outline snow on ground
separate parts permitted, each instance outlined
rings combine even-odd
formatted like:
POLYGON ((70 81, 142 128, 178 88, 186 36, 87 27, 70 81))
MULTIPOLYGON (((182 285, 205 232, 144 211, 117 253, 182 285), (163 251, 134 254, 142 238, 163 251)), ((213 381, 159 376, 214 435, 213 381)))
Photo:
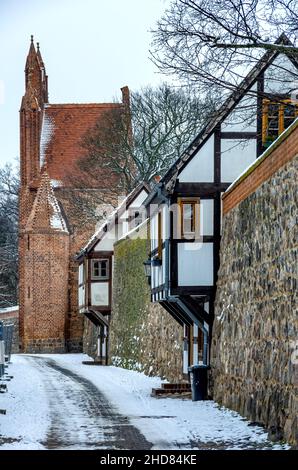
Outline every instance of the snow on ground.
MULTIPOLYGON (((236 448, 268 444, 268 435, 262 428, 255 426, 250 426, 248 421, 244 419, 237 413, 220 407, 213 401, 197 402, 176 398, 154 398, 150 396, 151 389, 160 386, 161 378, 149 377, 141 373, 116 367, 87 366, 82 364, 82 360, 89 360, 88 356, 77 354, 70 354, 66 355, 48 355, 60 364, 85 377, 95 384, 119 410, 123 414, 129 416, 133 425, 141 431, 148 441, 161 443, 162 438, 166 447, 170 447, 173 442, 181 443, 193 441, 221 443, 230 441, 230 448, 236 448)), ((274 448, 280 448, 280 445, 273 445, 274 448)))
POLYGON ((16 356, 12 356, 12 362, 6 370, 13 379, 7 382, 8 392, 4 394, 0 394, 0 409, 6 409, 6 415, 0 415, 0 449, 41 449, 44 447, 39 443, 46 435, 47 429, 50 423, 48 405, 41 375, 33 368, 28 366, 26 359, 20 355, 16 356), (5 436, 10 437, 6 442, 5 436))
MULTIPOLYGON (((154 444, 154 449, 224 448, 235 449, 247 448, 288 449, 287 445, 269 443, 267 434, 261 427, 253 426, 238 414, 225 408, 221 408, 214 401, 194 402, 188 399, 176 398, 154 398, 150 396, 152 387, 160 387, 161 379, 154 377, 148 377, 141 373, 111 366, 107 367, 82 365, 82 360, 91 359, 82 354, 69 354, 65 355, 41 355, 53 359, 61 367, 66 368, 87 379, 100 389, 116 409, 123 415, 128 417, 132 425, 139 429, 146 439, 154 444)), ((47 398, 38 373, 25 355, 17 355, 12 357, 13 365, 9 367, 9 372, 16 377, 9 383, 9 392, 5 395, 0 395, 0 408, 7 408, 7 416, 0 416, 0 435, 21 436, 23 443, 22 448, 37 448, 36 439, 41 441, 49 424, 49 415, 47 398)), ((16 448, 18 443, 4 445, 16 448)))

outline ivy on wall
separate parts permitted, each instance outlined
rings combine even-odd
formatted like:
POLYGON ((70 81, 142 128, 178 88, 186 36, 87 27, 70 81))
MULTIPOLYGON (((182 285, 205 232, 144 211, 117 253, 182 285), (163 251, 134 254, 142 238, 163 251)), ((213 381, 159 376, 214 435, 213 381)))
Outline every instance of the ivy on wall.
POLYGON ((147 240, 140 238, 123 240, 115 245, 115 258, 113 288, 113 311, 110 332, 110 358, 115 365, 138 370, 143 370, 141 363, 140 333, 148 315, 150 300, 150 292, 144 272, 143 263, 148 257, 148 253, 147 240))
POLYGON ((181 326, 157 303, 151 303, 150 296, 150 290, 144 272, 143 262, 148 258, 148 241, 144 236, 146 227, 142 227, 138 234, 139 238, 134 238, 122 240, 115 245, 114 254, 113 304, 110 328, 109 351, 110 362, 115 365, 134 370, 141 371, 149 375, 156 375, 171 381, 180 381, 182 377, 182 357, 183 331, 181 326))

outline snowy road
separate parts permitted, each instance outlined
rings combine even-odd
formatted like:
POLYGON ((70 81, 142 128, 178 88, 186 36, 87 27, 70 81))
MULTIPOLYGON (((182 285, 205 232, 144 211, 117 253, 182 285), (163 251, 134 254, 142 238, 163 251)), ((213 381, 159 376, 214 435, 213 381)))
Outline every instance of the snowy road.
POLYGON ((42 442, 46 449, 108 449, 148 449, 152 447, 137 429, 130 424, 128 418, 118 413, 111 405, 105 397, 92 382, 60 366, 51 359, 38 357, 28 359, 33 360, 43 375, 45 388, 49 401, 51 424, 44 442, 42 442))
POLYGON ((0 449, 153 449, 287 449, 288 445, 276 444, 269 441, 263 429, 252 425, 236 413, 220 407, 212 401, 202 402, 194 402, 182 399, 157 399, 150 396, 151 388, 160 386, 160 379, 147 377, 143 374, 114 367, 104 367, 84 366, 81 361, 88 357, 81 354, 70 355, 46 355, 40 356, 20 355, 14 356, 8 372, 15 377, 8 384, 8 393, 0 395, 0 408, 8 410, 6 415, 0 415, 0 449))

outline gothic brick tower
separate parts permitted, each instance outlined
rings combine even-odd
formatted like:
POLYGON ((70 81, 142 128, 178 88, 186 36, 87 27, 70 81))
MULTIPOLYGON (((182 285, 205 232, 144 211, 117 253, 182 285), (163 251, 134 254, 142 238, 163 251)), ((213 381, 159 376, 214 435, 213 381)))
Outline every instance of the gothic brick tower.
MULTIPOLYGON (((20 318, 20 349, 25 352, 58 352, 67 351, 78 352, 82 350, 82 342, 84 318, 78 313, 77 298, 77 266, 74 260, 74 256, 86 242, 94 231, 94 224, 84 224, 72 206, 73 202, 67 187, 68 176, 78 171, 77 161, 85 156, 81 141, 88 131, 105 118, 109 110, 118 109, 124 116, 129 116, 129 92, 127 87, 122 88, 122 103, 60 104, 49 104, 48 99, 48 80, 38 44, 36 50, 32 37, 25 68, 25 90, 20 109, 20 165, 21 171, 19 235, 19 296, 20 318)), ((115 184, 115 176, 109 170, 103 170, 95 189, 108 204, 107 187, 115 184)))
POLYGON ((26 243, 24 258, 24 282, 25 296, 24 307, 26 314, 23 335, 23 346, 25 351, 38 352, 65 352, 65 332, 68 307, 69 236, 68 229, 57 200, 52 189, 50 180, 46 172, 44 172, 34 202, 32 210, 23 233, 26 243))

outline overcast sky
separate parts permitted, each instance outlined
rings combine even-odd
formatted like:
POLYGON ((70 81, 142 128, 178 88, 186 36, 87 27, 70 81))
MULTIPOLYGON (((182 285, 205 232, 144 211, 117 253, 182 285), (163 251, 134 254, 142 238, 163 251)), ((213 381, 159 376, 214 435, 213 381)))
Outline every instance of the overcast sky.
POLYGON ((0 0, 0 134, 0 165, 19 157, 19 108, 24 89, 24 66, 30 43, 30 35, 34 34, 34 40, 40 42, 40 48, 49 78, 49 101, 53 103, 82 102, 108 102, 120 96, 119 88, 127 84, 132 91, 148 84, 155 85, 164 80, 149 59, 149 50, 151 38, 150 30, 161 16, 170 0, 0 0))

